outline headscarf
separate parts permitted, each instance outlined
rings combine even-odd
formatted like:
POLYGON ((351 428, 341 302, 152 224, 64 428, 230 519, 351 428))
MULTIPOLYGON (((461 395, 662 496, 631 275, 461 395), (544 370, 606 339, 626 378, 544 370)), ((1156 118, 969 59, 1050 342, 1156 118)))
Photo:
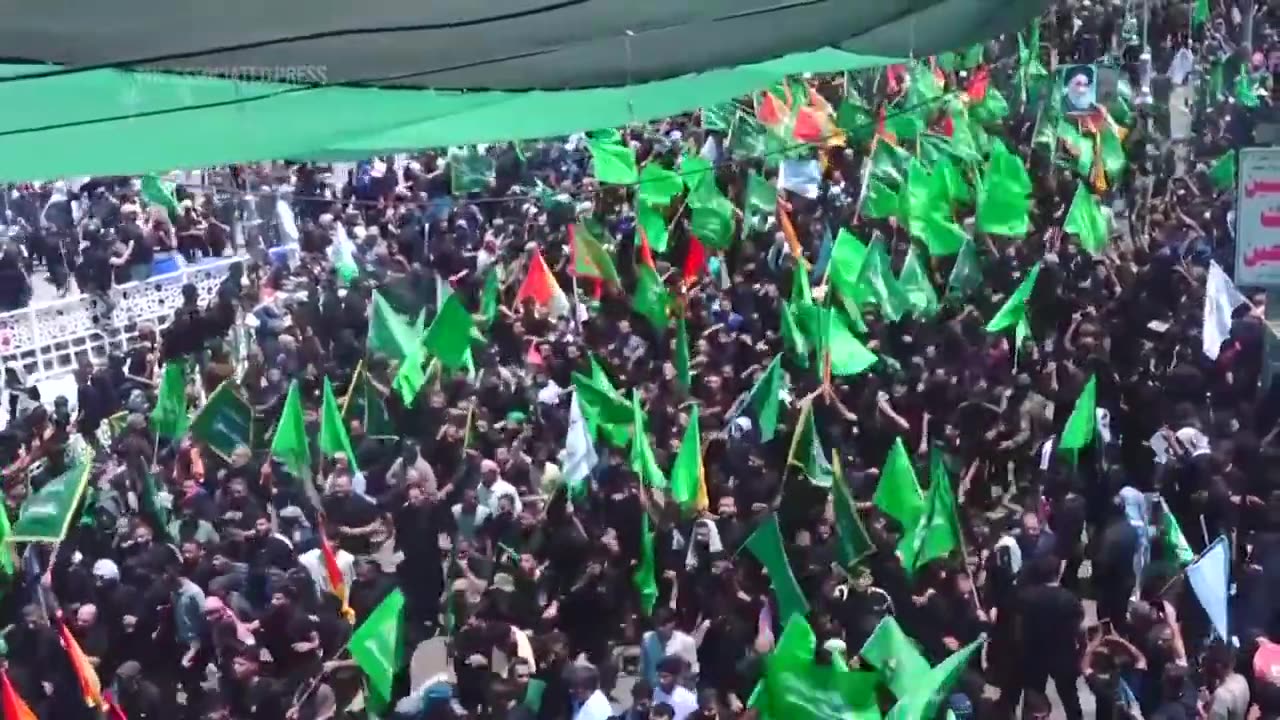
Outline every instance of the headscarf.
POLYGON ((696 545, 693 541, 694 534, 699 526, 707 528, 708 534, 708 551, 713 554, 723 552, 723 547, 718 528, 711 520, 703 518, 695 521, 693 530, 691 530, 687 547, 685 566, 690 571, 697 569, 699 564, 696 549, 696 545))

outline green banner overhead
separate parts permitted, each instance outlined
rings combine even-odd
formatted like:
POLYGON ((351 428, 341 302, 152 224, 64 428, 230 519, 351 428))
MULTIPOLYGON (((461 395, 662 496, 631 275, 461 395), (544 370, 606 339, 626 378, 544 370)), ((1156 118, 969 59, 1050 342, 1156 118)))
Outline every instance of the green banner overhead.
POLYGON ((9 540, 15 542, 59 542, 65 537, 77 507, 87 487, 92 466, 91 455, 86 451, 71 450, 68 454, 69 466, 64 472, 46 483, 23 504, 9 540))
POLYGON ((223 459, 228 459, 238 446, 252 447, 254 422, 253 409, 239 393, 233 381, 227 380, 217 387, 191 422, 190 431, 193 437, 204 443, 223 459))

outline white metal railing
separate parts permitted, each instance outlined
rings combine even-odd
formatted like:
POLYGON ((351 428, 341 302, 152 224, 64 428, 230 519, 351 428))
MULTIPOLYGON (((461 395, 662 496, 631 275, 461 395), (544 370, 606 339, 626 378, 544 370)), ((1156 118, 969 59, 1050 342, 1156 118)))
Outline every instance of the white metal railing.
POLYGON ((148 324, 160 329, 169 323, 182 303, 181 288, 188 283, 196 285, 202 307, 211 300, 233 264, 246 261, 236 256, 186 267, 176 272, 113 287, 110 292, 110 305, 98 296, 83 294, 0 314, 0 362, 20 362, 32 383, 71 374, 82 356, 101 363, 111 351, 125 351, 141 325, 148 324))

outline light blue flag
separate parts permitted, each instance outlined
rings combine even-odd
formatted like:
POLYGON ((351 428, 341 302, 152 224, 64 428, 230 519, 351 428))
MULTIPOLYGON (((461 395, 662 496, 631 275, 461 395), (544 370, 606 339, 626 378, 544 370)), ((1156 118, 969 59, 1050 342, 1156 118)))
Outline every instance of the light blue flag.
POLYGON ((820 284, 826 273, 826 269, 829 264, 834 246, 834 242, 829 228, 824 223, 823 232, 823 240, 819 250, 817 259, 812 268, 810 282, 814 284, 820 284))
POLYGON ((1220 536, 1195 562, 1188 566, 1185 572, 1195 594, 1211 622, 1216 633, 1226 642, 1232 642, 1228 633, 1228 605, 1230 574, 1230 546, 1226 536, 1220 536))

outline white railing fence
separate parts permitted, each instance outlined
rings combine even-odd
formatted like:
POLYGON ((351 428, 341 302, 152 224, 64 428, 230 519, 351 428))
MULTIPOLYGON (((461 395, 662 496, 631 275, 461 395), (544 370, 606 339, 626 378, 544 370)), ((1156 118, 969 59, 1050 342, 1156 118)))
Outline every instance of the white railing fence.
POLYGON ((72 374, 80 358, 89 358, 96 364, 102 363, 111 351, 126 351, 141 325, 148 324, 158 329, 168 326, 182 302, 181 288, 188 282, 197 287, 202 308, 210 301, 233 264, 244 262, 245 258, 226 258, 184 268, 176 272, 114 287, 110 293, 110 305, 97 296, 83 294, 0 314, 0 361, 21 363, 33 384, 72 374))

